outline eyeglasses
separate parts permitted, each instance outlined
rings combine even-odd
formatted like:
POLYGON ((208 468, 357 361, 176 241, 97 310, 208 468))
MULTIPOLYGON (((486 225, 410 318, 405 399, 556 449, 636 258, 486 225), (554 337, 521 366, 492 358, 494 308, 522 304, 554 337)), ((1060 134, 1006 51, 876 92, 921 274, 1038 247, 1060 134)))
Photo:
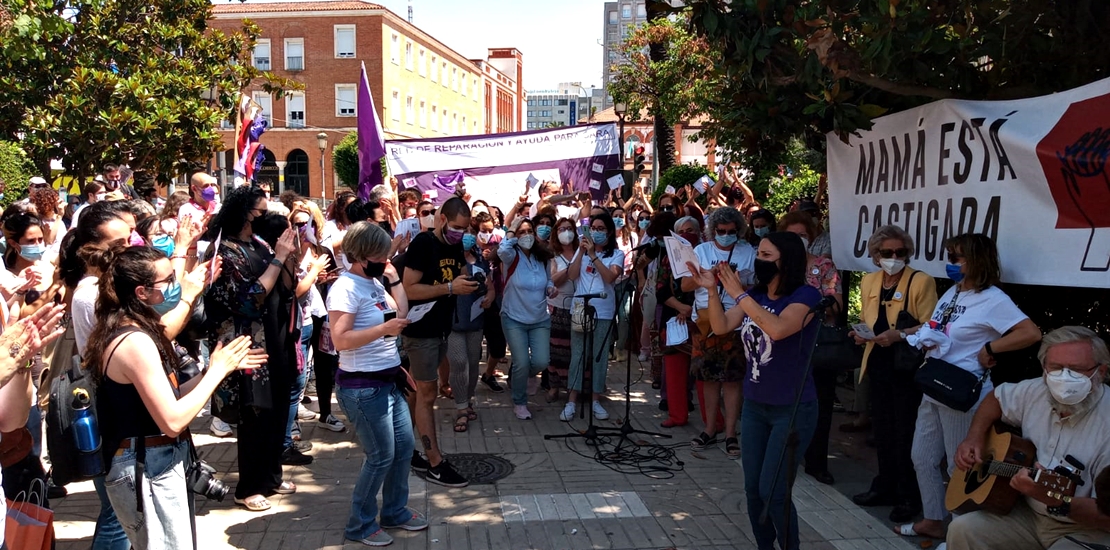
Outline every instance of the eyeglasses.
POLYGON ((434 215, 435 211, 434 209, 430 210, 423 210, 419 212, 419 215, 422 216, 434 215))
POLYGON ((640 216, 642 217, 638 217, 638 221, 649 221, 650 219, 650 217, 646 216, 640 216))
POLYGON ((176 274, 172 272, 169 276, 164 279, 155 281, 151 283, 150 287, 152 288, 160 284, 167 283, 171 284, 176 281, 176 274))
POLYGON ((674 206, 672 205, 665 205, 660 207, 661 212, 673 212, 674 210, 674 206))
POLYGON ((895 257, 904 258, 908 256, 908 248, 899 248, 897 249, 880 249, 879 254, 881 258, 888 259, 895 257))
POLYGON ((716 235, 720 236, 733 235, 737 235, 739 230, 735 229, 727 230, 719 229, 715 230, 716 235))
POLYGON ((605 226, 592 226, 589 228, 593 231, 607 232, 607 227, 605 226))
POLYGON ((1101 366, 1100 364, 1095 364, 1089 367, 1084 368, 1073 365, 1063 365, 1052 363, 1046 363, 1043 368, 1048 372, 1056 372, 1066 368, 1074 372, 1088 376, 1101 366))
POLYGON ((948 252, 948 262, 952 264, 958 263, 966 257, 965 255, 959 253, 953 252, 948 252))

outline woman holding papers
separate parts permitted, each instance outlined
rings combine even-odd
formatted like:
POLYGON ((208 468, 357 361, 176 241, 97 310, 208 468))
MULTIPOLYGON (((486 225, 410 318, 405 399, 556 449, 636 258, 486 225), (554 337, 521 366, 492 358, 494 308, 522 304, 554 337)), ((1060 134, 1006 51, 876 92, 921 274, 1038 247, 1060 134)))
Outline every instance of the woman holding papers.
POLYGON ((365 456, 352 496, 351 510, 344 533, 346 539, 372 546, 387 546, 393 538, 382 529, 396 528, 413 531, 425 529, 429 524, 422 515, 407 508, 409 469, 415 444, 411 418, 404 394, 415 386, 402 368, 396 338, 408 324, 408 305, 397 277, 383 282, 378 280, 386 271, 391 243, 389 235, 375 223, 359 222, 350 226, 342 242, 342 250, 352 265, 332 286, 326 301, 333 342, 340 355, 336 395, 356 434, 365 456), (376 502, 379 491, 383 494, 381 510, 376 502))
POLYGON ((775 232, 761 242, 753 265, 757 284, 747 290, 738 273, 723 264, 709 270, 690 264, 691 272, 696 271, 695 282, 709 293, 707 313, 714 333, 728 334, 739 328, 739 339, 747 352, 742 425, 743 467, 748 514, 758 548, 773 548, 777 539, 780 549, 795 550, 799 548, 797 513, 791 502, 789 507, 790 521, 786 521, 784 510, 787 481, 794 475, 778 463, 787 440, 793 401, 800 387, 802 392, 795 423, 799 443, 795 457, 799 462, 812 436, 817 419, 816 390, 811 376, 806 376, 807 350, 816 337, 819 320, 807 314, 820 300, 820 292, 806 283, 807 254, 800 238, 792 233, 775 232), (721 302, 721 292, 735 303, 726 311, 721 302), (770 512, 770 524, 759 521, 766 504, 770 512))
MULTIPOLYGON (((675 278, 665 248, 660 250, 655 294, 662 313, 661 318, 663 334, 661 341, 664 370, 664 387, 668 409, 668 418, 661 423, 666 428, 686 425, 688 420, 689 408, 688 379, 689 375, 691 346, 689 334, 698 330, 692 323, 694 293, 682 290, 679 280, 675 278), (687 330, 687 337, 681 341, 672 332, 687 330)), ((700 243, 698 222, 695 218, 688 216, 676 221, 674 232, 694 246, 700 243)))
MULTIPOLYGON (((736 335, 729 331, 713 331, 706 315, 711 301, 716 300, 726 310, 735 306, 735 300, 719 287, 712 295, 706 288, 699 288, 694 278, 688 277, 682 280, 682 290, 695 292, 695 320, 699 329, 692 334, 691 372, 694 376, 705 430, 691 442, 695 451, 718 445, 717 435, 723 430, 725 434, 725 451, 730 460, 739 458, 741 450, 736 431, 741 405, 740 383, 744 375, 744 351, 736 335), (722 393, 725 415, 721 415, 722 393)), ((755 249, 740 238, 746 230, 746 222, 738 210, 731 208, 718 208, 709 215, 705 231, 705 242, 697 246, 694 251, 702 269, 726 268, 736 273, 745 285, 752 285, 755 249)))

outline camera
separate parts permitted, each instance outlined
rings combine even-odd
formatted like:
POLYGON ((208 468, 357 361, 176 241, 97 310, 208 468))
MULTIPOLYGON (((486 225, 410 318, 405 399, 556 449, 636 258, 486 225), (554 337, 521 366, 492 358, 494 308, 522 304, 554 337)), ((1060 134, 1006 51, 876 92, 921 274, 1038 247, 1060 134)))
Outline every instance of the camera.
POLYGON ((178 384, 182 385, 203 373, 198 362, 184 347, 174 342, 174 350, 178 357, 177 376, 178 384))
POLYGON ((222 501, 230 489, 222 482, 215 478, 216 470, 202 460, 196 459, 189 467, 186 472, 186 478, 187 484, 191 492, 201 495, 210 500, 222 501))
POLYGON ((488 290, 486 286, 486 274, 480 271, 477 271, 468 277, 479 285, 473 294, 476 296, 484 296, 488 290))

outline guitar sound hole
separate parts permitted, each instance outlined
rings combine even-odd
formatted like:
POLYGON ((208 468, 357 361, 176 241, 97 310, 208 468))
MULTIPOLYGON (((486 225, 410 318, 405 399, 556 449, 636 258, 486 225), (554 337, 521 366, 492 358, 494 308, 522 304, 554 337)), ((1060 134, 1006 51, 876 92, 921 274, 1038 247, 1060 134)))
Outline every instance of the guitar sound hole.
POLYGON ((993 461, 993 456, 985 456, 982 464, 977 465, 973 468, 967 471, 965 478, 965 493, 971 493, 975 491, 986 482, 990 475, 986 470, 986 465, 993 461))

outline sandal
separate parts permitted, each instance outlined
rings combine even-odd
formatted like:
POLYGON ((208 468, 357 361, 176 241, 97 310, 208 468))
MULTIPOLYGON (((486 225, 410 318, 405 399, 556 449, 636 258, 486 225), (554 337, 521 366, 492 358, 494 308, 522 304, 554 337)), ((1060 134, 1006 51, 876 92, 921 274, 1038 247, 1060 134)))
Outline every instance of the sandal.
POLYGON ((702 432, 690 442, 692 450, 698 451, 703 450, 707 447, 711 446, 715 446, 718 442, 716 434, 711 436, 704 432, 702 432))
POLYGON ((272 491, 276 494, 283 495, 293 494, 297 491, 297 486, 293 482, 289 481, 284 481, 277 487, 272 491))
POLYGON ((466 410, 465 408, 465 413, 469 421, 473 421, 477 419, 478 415, 476 413, 473 409, 474 408, 467 408, 466 410))
POLYGON ((467 432, 468 428, 469 418, 468 414, 464 411, 457 414, 456 420, 454 426, 454 432, 458 433, 462 433, 467 432))
POLYGON ((265 511, 271 508, 271 504, 264 496, 259 494, 260 495, 254 495, 245 499, 235 498, 234 502, 245 507, 250 511, 257 512, 265 511))
POLYGON ((943 539, 943 536, 938 537, 931 534, 921 533, 916 531, 914 523, 908 523, 900 525, 894 527, 894 531, 895 533, 904 537, 922 537, 934 539, 943 539))
POLYGON ((449 399, 453 399, 453 392, 452 388, 448 385, 444 385, 439 387, 439 395, 445 398, 449 399))
POLYGON ((729 437, 725 439, 725 445, 727 457, 733 461, 741 457, 741 452, 737 437, 729 437))

